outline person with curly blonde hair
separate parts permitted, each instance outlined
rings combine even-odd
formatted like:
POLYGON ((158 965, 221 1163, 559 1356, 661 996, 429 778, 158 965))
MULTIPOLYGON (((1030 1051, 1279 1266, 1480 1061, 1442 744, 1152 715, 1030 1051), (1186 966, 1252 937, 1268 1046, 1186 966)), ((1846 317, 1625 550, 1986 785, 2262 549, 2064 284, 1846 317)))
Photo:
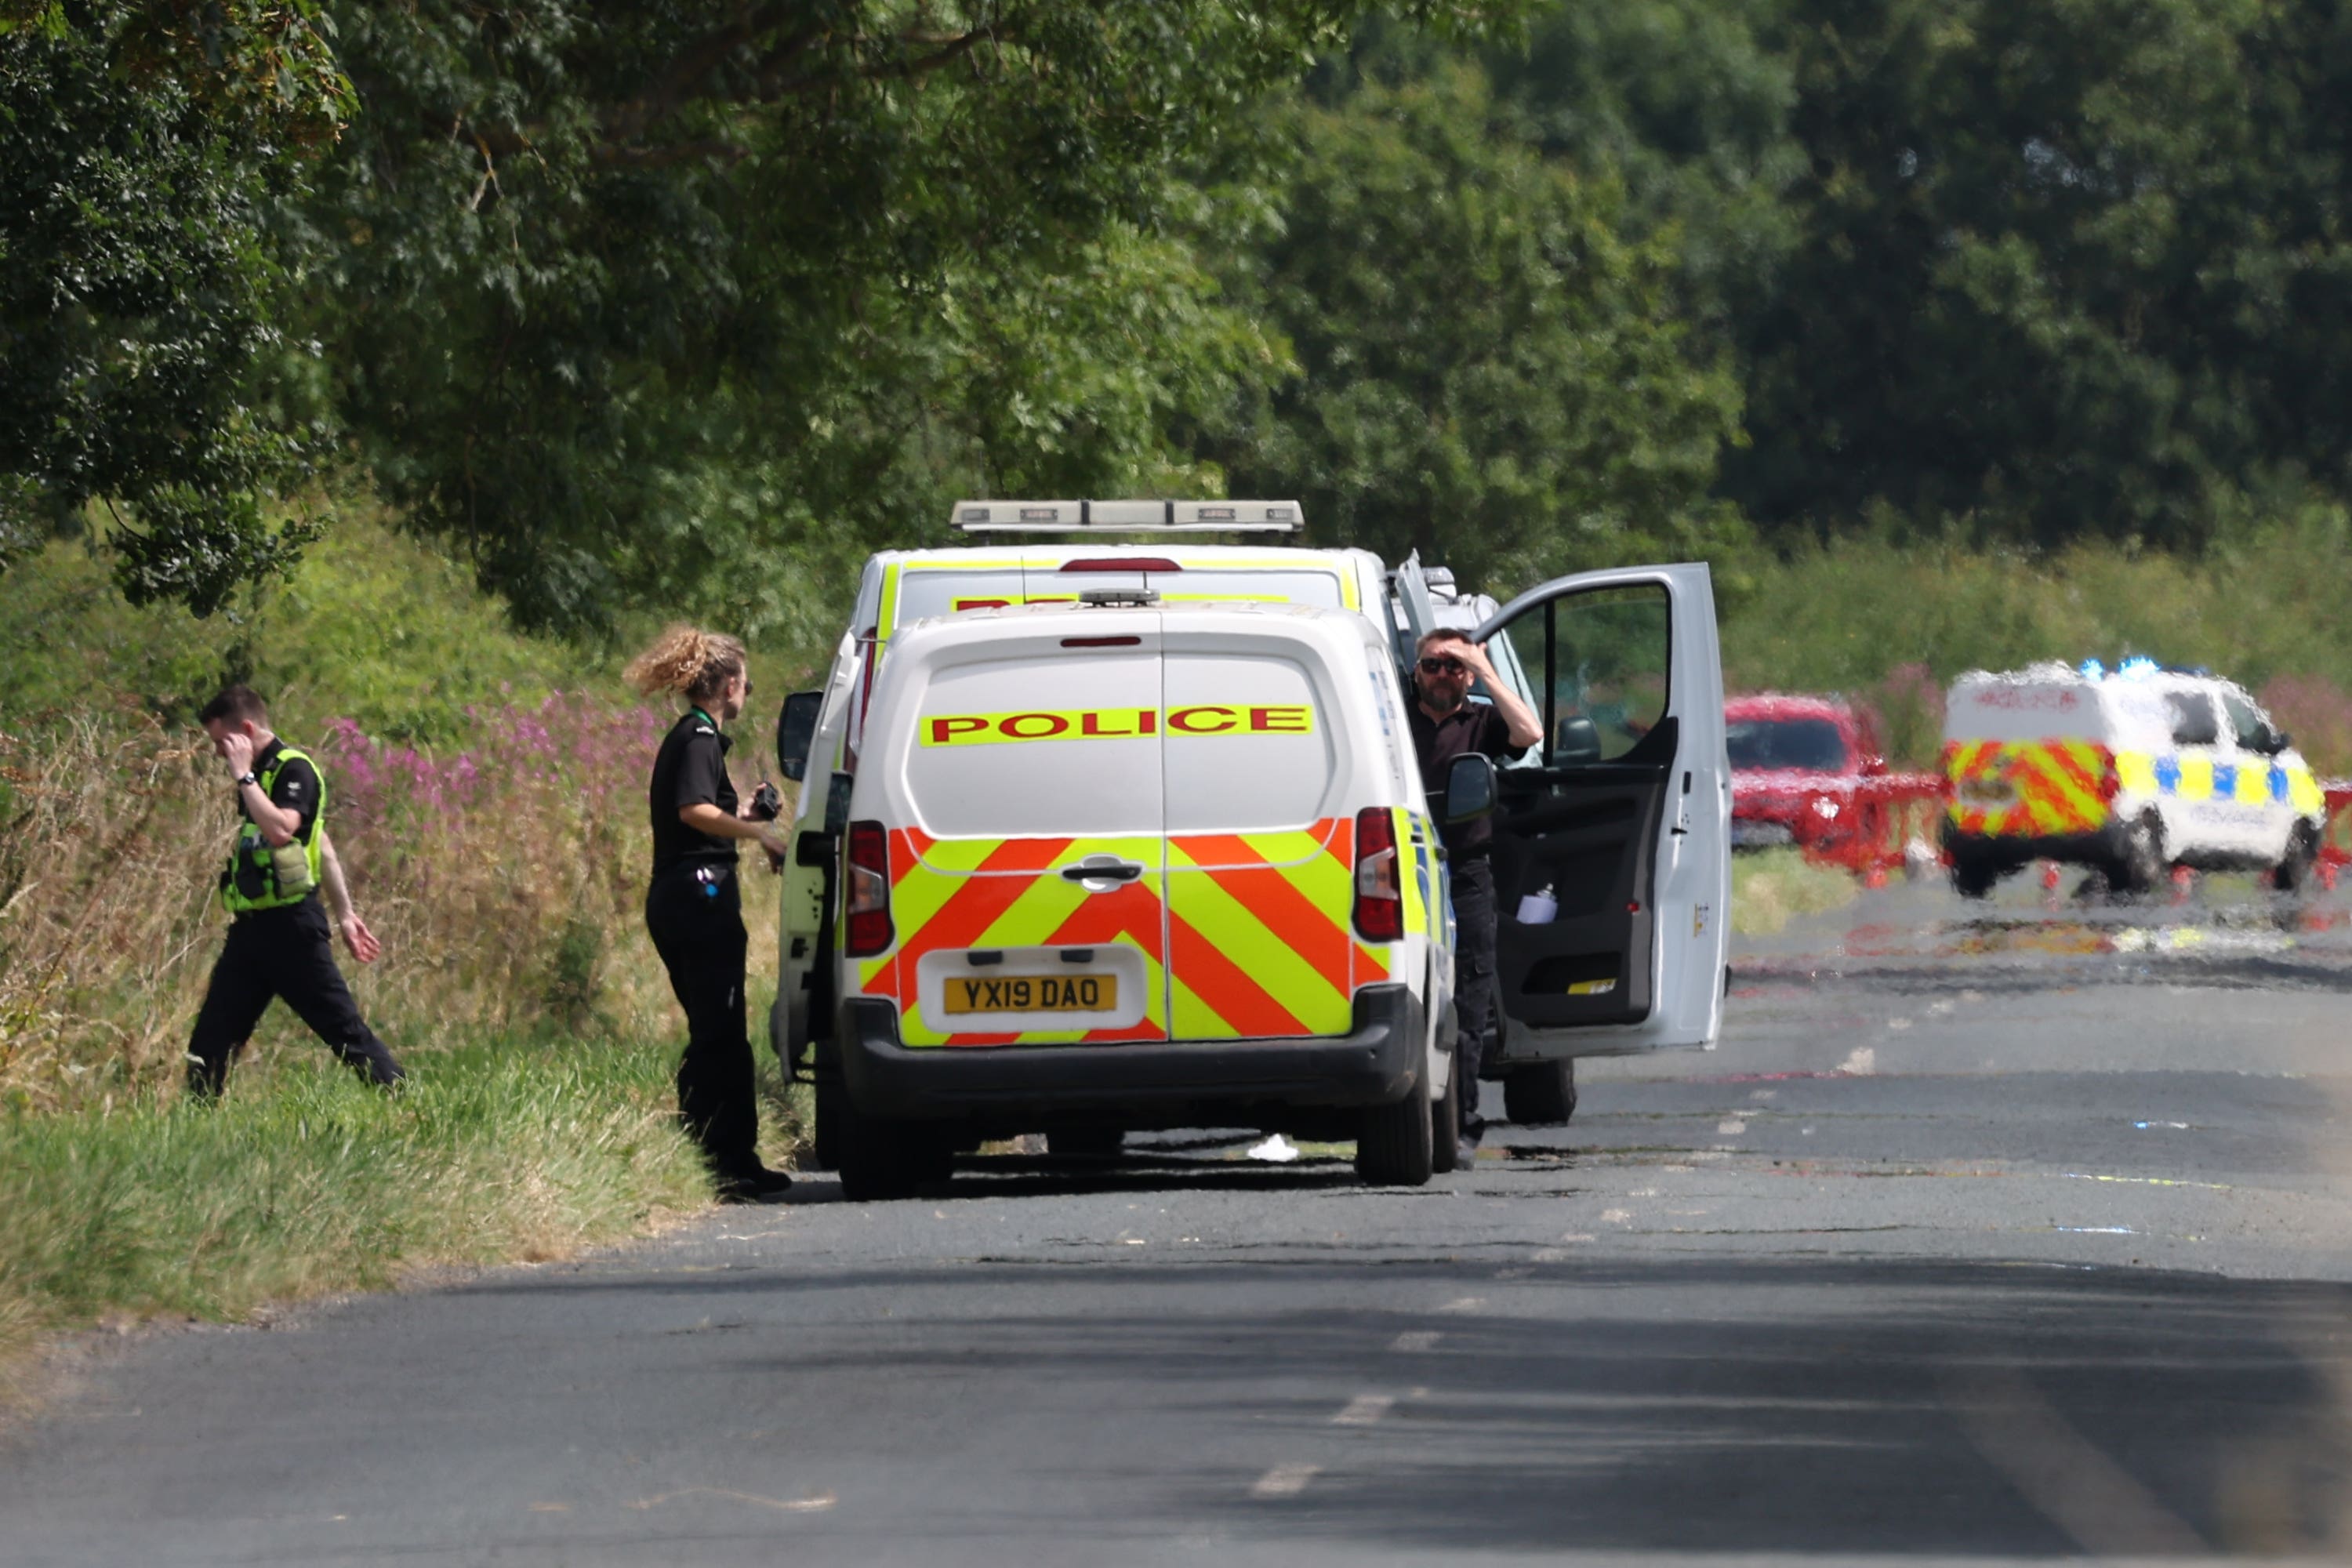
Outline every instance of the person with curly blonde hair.
POLYGON ((738 796, 724 761, 731 742, 719 727, 741 714, 751 693, 746 650, 739 639, 680 625, 669 627, 627 668, 626 678, 643 695, 675 694, 688 708, 659 745, 652 773, 649 800, 654 854, 645 919, 688 1021, 688 1038, 677 1075, 680 1121, 704 1152, 722 1201, 753 1201, 789 1188, 790 1177, 766 1168, 758 1158, 754 1062, 746 1023, 745 974, 748 942, 736 874, 738 842, 755 839, 780 864, 783 843, 738 796))

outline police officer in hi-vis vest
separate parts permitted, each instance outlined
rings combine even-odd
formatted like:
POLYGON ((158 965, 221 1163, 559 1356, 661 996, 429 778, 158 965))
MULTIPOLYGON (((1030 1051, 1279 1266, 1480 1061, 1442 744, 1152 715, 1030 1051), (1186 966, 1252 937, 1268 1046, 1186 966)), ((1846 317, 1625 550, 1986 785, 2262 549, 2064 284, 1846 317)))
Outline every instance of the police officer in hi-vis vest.
POLYGON ((772 870, 782 861, 783 843, 770 824, 776 809, 762 797, 741 803, 724 760, 731 742, 719 727, 740 715, 751 691, 745 647, 733 637, 674 625, 628 667, 626 677, 642 694, 674 693, 688 704, 656 753, 649 787, 652 873, 646 905, 646 925, 686 1016, 689 1037, 676 1076, 681 1124, 701 1147, 722 1201, 752 1202, 790 1188, 790 1176, 766 1168, 756 1154, 757 1112, 754 1062, 747 1028, 745 983, 748 942, 737 878, 737 845, 749 838, 767 850, 772 870))
MULTIPOLYGON (((209 1100, 220 1094, 231 1056, 243 1045, 272 999, 280 996, 340 1058, 379 1087, 398 1083, 404 1071, 363 1021, 333 959, 329 923, 319 899, 326 854, 324 780, 310 758, 283 743, 269 729, 266 705, 250 687, 228 686, 202 710, 199 721, 234 778, 243 821, 220 879, 221 902, 235 917, 196 1020, 189 1049, 188 1088, 193 1096, 209 1100)), ((343 897, 338 900, 346 942, 362 963, 381 950, 343 897)))

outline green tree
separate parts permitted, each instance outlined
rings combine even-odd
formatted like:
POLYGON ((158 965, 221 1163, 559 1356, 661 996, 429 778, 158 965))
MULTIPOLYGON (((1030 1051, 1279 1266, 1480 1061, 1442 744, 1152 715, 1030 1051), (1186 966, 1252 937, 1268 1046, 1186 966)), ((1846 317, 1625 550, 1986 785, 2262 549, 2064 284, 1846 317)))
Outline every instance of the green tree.
POLYGON ((1741 537, 1736 514, 1708 495, 1721 446, 1737 436, 1738 394, 1728 363, 1697 345, 1676 317, 1674 232, 1633 238, 1621 184, 1540 156, 1514 132, 1478 64, 1457 58, 1392 86, 1364 79, 1327 105, 1299 105, 1277 113, 1288 171, 1265 234, 1233 249, 1235 292, 1286 337, 1302 369, 1237 421, 1237 434, 1208 440, 1239 490, 1299 494, 1319 537, 1448 562, 1469 582, 1517 585, 1574 568, 1722 551, 1741 537))
POLYGON ((1727 489, 1768 526, 1817 526, 1885 514, 2049 544, 2092 534, 2192 546, 2209 540, 2247 494, 2309 473, 2341 493, 2351 452, 2344 406, 2347 255, 2342 217, 2345 136, 2336 112, 2352 56, 2342 6, 2226 0, 2066 0, 2045 5, 1807 0, 1789 5, 1780 35, 1798 88, 1790 125, 1809 164, 1788 194, 1798 235, 1765 291, 1740 305, 1752 447, 1727 464, 1727 489))
POLYGON ((420 0, 399 8, 346 5, 336 14, 362 112, 299 221, 318 264, 310 331, 329 342, 330 400, 386 493, 422 528, 461 545, 528 624, 593 628, 630 598, 684 594, 766 625, 799 615, 780 579, 936 523, 958 490, 1050 486, 1213 489, 1218 479, 1171 435, 1233 399, 1231 383, 1280 374, 1281 354, 1213 291, 1171 230, 1186 163, 1245 119, 1360 7, 1331 0, 1103 6, 1087 0, 751 5, 734 1, 420 0))
POLYGON ((258 372, 285 351, 272 317, 283 264, 262 233, 267 206, 299 185, 303 146, 332 138, 347 104, 343 81, 306 4, 235 0, 206 5, 11 2, 0 10, 0 563, 44 535, 82 528, 91 502, 106 502, 121 586, 135 602, 174 597, 206 614, 244 581, 283 568, 307 531, 265 521, 265 501, 304 470, 306 434, 265 398, 258 372))

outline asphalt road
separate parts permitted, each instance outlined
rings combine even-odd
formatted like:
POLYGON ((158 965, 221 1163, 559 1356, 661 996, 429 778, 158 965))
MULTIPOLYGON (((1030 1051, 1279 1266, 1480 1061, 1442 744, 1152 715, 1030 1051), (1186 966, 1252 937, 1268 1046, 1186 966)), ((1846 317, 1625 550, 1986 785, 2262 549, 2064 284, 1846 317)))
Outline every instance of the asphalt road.
POLYGON ((856 1207, 814 1177, 786 1205, 724 1212, 661 1244, 306 1313, 273 1330, 170 1333, 104 1362, 79 1397, 0 1451, 0 1563, 1208 1563, 1857 1555, 1885 1560, 2197 1553, 2352 1555, 2352 1074, 2347 1067, 2352 900, 2287 909, 2219 884, 2179 906, 2109 910, 2011 886, 1988 909, 1903 885, 1741 947, 1727 1037, 1715 1054, 1585 1065, 1583 1106, 1571 1128, 1503 1131, 1473 1169, 1413 1193, 1357 1189, 1339 1158, 1253 1163, 1235 1137, 1166 1137, 1113 1169, 998 1157, 959 1177, 950 1199, 856 1207))

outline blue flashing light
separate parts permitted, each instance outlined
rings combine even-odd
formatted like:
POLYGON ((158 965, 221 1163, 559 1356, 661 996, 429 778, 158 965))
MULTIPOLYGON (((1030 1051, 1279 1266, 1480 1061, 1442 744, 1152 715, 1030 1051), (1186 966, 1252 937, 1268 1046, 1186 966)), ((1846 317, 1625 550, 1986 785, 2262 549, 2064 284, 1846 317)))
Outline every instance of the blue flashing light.
POLYGON ((2117 669, 2118 676, 2129 679, 2144 679, 2159 672, 2160 667, 2153 658, 2144 656, 2132 656, 2120 661, 2117 669))
POLYGON ((2096 681, 2103 679, 2106 673, 2100 660, 2094 658, 2087 658, 2079 665, 2078 672, 2084 679, 2096 681))

